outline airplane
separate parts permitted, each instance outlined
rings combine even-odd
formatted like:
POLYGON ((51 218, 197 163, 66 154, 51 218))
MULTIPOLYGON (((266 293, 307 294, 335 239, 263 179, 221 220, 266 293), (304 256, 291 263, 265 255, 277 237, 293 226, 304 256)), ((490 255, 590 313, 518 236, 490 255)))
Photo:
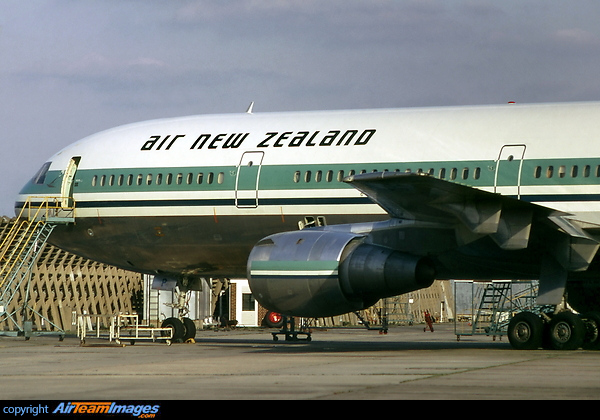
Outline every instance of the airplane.
POLYGON ((49 242, 72 253, 125 269, 150 274, 176 283, 184 290, 197 290, 205 278, 247 278, 256 300, 267 309, 290 317, 327 317, 368 308, 382 298, 403 294, 430 286, 434 280, 539 280, 538 306, 546 310, 518 312, 511 320, 507 336, 516 349, 600 347, 600 165, 600 102, 575 103, 519 104, 419 108, 255 113, 250 107, 247 112, 168 118, 125 125, 94 134, 64 148, 49 159, 20 192, 14 208, 21 210, 27 201, 41 205, 40 197, 53 197, 65 208, 76 208, 75 223, 55 228, 49 242))

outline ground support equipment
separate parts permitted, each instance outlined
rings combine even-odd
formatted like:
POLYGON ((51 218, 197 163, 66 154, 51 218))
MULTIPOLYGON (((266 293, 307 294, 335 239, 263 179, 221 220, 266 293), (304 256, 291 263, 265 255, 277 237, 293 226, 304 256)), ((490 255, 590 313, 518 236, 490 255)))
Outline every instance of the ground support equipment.
POLYGON ((306 330, 297 331, 295 328, 295 318, 291 317, 283 316, 284 321, 282 329, 276 332, 272 332, 273 341, 279 341, 278 335, 285 335, 285 341, 300 341, 298 340, 312 341, 311 332, 306 330), (302 339, 298 337, 300 335, 305 335, 305 338, 302 339))
POLYGON ((143 340, 155 342, 161 340, 170 345, 173 339, 173 328, 157 328, 139 324, 137 314, 99 315, 82 314, 77 317, 77 334, 82 345, 84 345, 87 337, 103 338, 108 339, 110 343, 115 343, 120 346, 123 341, 128 341, 132 346, 137 341, 143 340), (108 324, 108 330, 104 331, 99 327, 108 324), (102 319, 106 320, 103 324, 102 319))

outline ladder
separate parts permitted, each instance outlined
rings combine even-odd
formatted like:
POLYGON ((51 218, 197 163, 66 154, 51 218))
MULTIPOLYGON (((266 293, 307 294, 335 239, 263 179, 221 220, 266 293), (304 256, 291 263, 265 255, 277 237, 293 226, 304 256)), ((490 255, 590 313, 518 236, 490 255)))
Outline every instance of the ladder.
POLYGON ((510 296, 512 284, 510 281, 493 281, 486 286, 483 293, 475 319, 472 325, 473 330, 473 334, 479 333, 483 333, 491 335, 495 335, 501 332, 503 321, 502 316, 505 315, 505 303, 510 300, 510 296))
POLYGON ((18 330, 18 334, 24 335, 26 339, 30 338, 32 331, 31 316, 33 312, 61 332, 62 330, 45 317, 33 309, 29 302, 29 295, 32 271, 46 243, 52 232, 58 224, 74 223, 74 208, 64 208, 58 198, 42 198, 40 202, 34 196, 27 200, 9 231, 0 244, 0 321, 10 320, 18 330), (13 301, 21 293, 22 299, 22 306, 13 301))

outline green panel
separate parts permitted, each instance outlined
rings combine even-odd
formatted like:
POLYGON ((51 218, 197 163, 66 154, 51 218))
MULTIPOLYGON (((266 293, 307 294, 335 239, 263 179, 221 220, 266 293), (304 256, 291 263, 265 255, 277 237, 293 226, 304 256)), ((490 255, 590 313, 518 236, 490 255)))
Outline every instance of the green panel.
MULTIPOLYGON (((287 165, 264 165, 260 166, 259 189, 265 190, 328 189, 353 188, 340 180, 353 173, 380 171, 416 172, 420 171, 431 174, 436 177, 476 187, 494 187, 496 161, 462 161, 403 163, 374 163, 287 165)), ((74 193, 154 191, 234 191, 237 171, 237 166, 216 166, 214 167, 156 168, 134 168, 90 170, 78 170, 75 177, 74 193), (119 177, 123 177, 123 185, 119 185, 119 177), (172 178, 170 185, 167 178, 170 173, 172 178), (131 175, 132 184, 128 185, 128 179, 131 175)), ((558 159, 523 160, 520 186, 559 185, 592 185, 600 183, 600 158, 558 159)), ((22 194, 43 195, 56 192, 60 194, 61 171, 49 171, 45 183, 40 185, 29 182, 22 190, 22 194)), ((502 161, 497 185, 517 185, 519 159, 511 162, 502 161)), ((243 168, 240 189, 252 190, 258 171, 258 166, 243 168)))
POLYGON ((272 271, 331 271, 333 272, 338 270, 338 261, 252 261, 251 270, 272 271))

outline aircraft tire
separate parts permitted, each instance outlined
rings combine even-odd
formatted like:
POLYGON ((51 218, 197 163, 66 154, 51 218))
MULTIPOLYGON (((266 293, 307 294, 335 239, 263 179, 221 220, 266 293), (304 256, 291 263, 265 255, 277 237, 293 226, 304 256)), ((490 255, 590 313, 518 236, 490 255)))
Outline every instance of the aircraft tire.
POLYGON ((592 311, 582 316, 586 327, 586 333, 583 345, 583 348, 589 350, 600 350, 600 312, 592 311))
POLYGON ((583 320, 577 315, 571 312, 562 312, 553 316, 548 328, 549 340, 553 349, 558 350, 575 350, 583 345, 586 332, 586 328, 583 320))
POLYGON ((166 319, 162 322, 161 328, 172 328, 172 342, 182 342, 185 332, 185 328, 183 322, 179 319, 175 317, 171 317, 166 319))
POLYGON ((183 325, 185 330, 183 337, 183 341, 186 342, 189 340, 191 340, 195 339, 196 333, 196 327, 194 323, 190 318, 184 317, 182 321, 183 321, 183 325))
POLYGON ((515 315, 511 320, 508 327, 508 335, 509 341, 512 347, 518 350, 533 350, 541 348, 544 328, 542 319, 538 316, 530 312, 522 312, 515 315))

